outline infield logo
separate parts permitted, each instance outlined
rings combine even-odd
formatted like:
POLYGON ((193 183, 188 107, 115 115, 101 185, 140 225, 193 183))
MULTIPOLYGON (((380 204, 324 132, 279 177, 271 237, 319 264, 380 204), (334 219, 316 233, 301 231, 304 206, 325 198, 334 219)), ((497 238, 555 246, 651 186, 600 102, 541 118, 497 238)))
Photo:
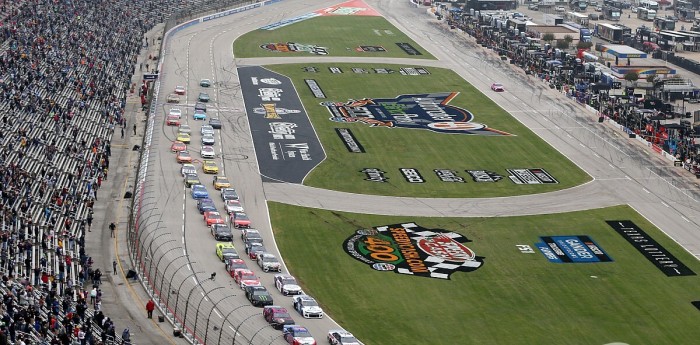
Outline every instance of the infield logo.
POLYGON ((396 273, 441 279, 450 279, 450 275, 455 271, 469 272, 480 268, 483 264, 483 258, 476 255, 465 243, 471 242, 460 234, 443 229, 428 229, 413 223, 402 223, 357 230, 343 245, 345 251, 355 259, 362 262, 379 271, 392 271, 396 273))
POLYGON ((328 51, 326 47, 322 47, 310 44, 303 44, 291 42, 287 42, 285 43, 267 43, 260 45, 260 48, 269 51, 279 53, 279 52, 286 53, 306 52, 317 55, 328 55, 328 51))
POLYGON ((346 102, 322 102, 321 105, 327 108, 331 115, 330 120, 336 122, 351 123, 360 122, 375 127, 425 129, 439 133, 485 135, 513 135, 502 131, 490 128, 483 124, 472 122, 474 115, 465 109, 449 105, 450 101, 457 96, 458 92, 445 92, 440 93, 400 95, 392 99, 375 99, 367 98, 359 100, 350 100, 346 102))

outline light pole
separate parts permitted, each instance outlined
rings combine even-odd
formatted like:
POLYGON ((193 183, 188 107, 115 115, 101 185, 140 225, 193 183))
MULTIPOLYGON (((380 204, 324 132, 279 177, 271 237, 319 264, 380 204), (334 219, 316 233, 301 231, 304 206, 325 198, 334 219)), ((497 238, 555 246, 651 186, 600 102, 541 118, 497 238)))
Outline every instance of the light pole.
POLYGON ((234 335, 232 345, 235 345, 235 341, 237 336, 237 334, 239 334, 238 330, 242 325, 244 323, 254 316, 258 316, 260 314, 251 314, 242 321, 241 322, 236 328, 234 331, 234 335))
MULTIPOLYGON (((230 311, 224 318, 224 322, 222 322, 222 326, 220 332, 217 342, 217 344, 221 344, 221 339, 224 327, 223 326, 223 325, 231 314, 241 308, 246 307, 253 307, 252 305, 248 304, 242 304, 235 308, 230 311)), ((235 341, 235 333, 237 333, 237 328, 234 332, 234 343, 235 341)), ((256 315, 258 314, 254 314, 252 315, 256 315)))
MULTIPOLYGON (((199 317, 198 312, 199 314, 199 309, 203 300, 205 300, 209 294, 210 293, 217 290, 224 288, 225 287, 220 286, 206 292, 203 297, 200 301, 197 307, 196 311, 195 322, 194 326, 193 333, 196 334, 199 317)), ((214 307, 212 307, 213 311, 214 307)), ((211 311, 210 314, 211 316, 211 311)))
MULTIPOLYGON (((214 310, 215 310, 219 303, 227 299, 228 298, 238 296, 234 294, 233 295, 229 295, 216 302, 208 315, 206 328, 204 340, 204 343, 206 343, 208 334, 210 319, 211 321, 211 315, 214 310)), ((222 328, 223 326, 223 322, 225 322, 225 319, 222 323, 222 328)))

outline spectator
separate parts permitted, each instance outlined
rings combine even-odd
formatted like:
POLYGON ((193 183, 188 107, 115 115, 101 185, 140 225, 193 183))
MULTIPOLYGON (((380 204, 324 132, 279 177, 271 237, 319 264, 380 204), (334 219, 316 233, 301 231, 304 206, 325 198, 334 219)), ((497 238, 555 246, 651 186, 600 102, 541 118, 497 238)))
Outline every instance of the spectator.
POLYGON ((152 319, 152 315, 155 308, 155 304, 153 300, 151 299, 150 298, 146 305, 147 314, 147 318, 152 319))

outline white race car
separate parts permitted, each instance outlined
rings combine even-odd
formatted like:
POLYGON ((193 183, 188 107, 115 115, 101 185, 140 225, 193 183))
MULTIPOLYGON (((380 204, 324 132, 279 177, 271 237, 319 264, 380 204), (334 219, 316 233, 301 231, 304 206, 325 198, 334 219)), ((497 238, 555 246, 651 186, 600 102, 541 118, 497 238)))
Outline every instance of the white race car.
POLYGON ((341 329, 336 330, 329 330, 327 337, 329 344, 336 345, 364 345, 349 332, 341 329))
POLYGON ((263 271, 268 272, 272 271, 281 272, 281 265, 277 258, 273 254, 267 253, 259 253, 256 258, 258 265, 263 271))
POLYGON ((324 313, 322 309, 318 304, 315 299, 310 296, 306 295, 298 295, 293 297, 293 306, 295 310, 305 318, 323 318, 324 313))
POLYGON ((301 288, 294 277, 288 274, 275 274, 274 279, 275 286, 284 296, 293 295, 298 295, 302 293, 301 288))

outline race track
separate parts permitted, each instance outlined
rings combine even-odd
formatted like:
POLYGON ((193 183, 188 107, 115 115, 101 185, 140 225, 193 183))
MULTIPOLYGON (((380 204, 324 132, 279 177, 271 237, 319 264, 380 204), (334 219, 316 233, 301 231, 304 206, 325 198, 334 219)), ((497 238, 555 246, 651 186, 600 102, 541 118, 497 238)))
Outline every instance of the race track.
MULTIPOLYGON (((434 216, 501 216, 552 213, 589 209, 628 203, 696 256, 700 255, 700 196, 698 185, 675 173, 676 169, 613 129, 532 77, 516 72, 496 55, 457 34, 443 29, 422 9, 412 7, 408 0, 371 0, 367 2, 381 12, 386 18, 437 57, 439 61, 400 59, 362 59, 361 62, 405 63, 450 68, 474 85, 592 176, 594 181, 567 190, 535 195, 486 199, 445 199, 401 198, 361 195, 319 189, 291 183, 263 182, 259 171, 236 68, 274 63, 305 62, 352 62, 360 59, 326 57, 238 59, 232 56, 231 43, 240 36, 261 26, 318 9, 337 2, 310 0, 304 2, 283 0, 275 4, 206 22, 178 31, 165 45, 159 102, 163 102, 176 85, 186 85, 188 107, 181 103, 183 119, 193 127, 192 144, 189 149, 195 159, 199 159, 199 123, 192 120, 193 105, 200 90, 199 79, 207 78, 216 82, 208 91, 211 97, 208 116, 218 114, 224 125, 216 134, 217 163, 237 190, 255 228, 262 232, 268 251, 278 254, 268 216, 267 201, 344 211, 393 215, 434 216), (506 85, 507 93, 491 93, 488 86, 496 81, 506 85)), ((262 309, 250 307, 214 253, 214 241, 196 209, 196 204, 183 185, 179 167, 169 146, 175 138, 176 128, 163 125, 169 105, 159 104, 150 163, 145 208, 151 208, 141 240, 143 250, 151 255, 145 278, 152 282, 177 318, 206 343, 235 343, 282 344, 281 333, 269 327, 260 314, 262 309), (218 273, 215 280, 208 279, 213 272, 218 273)), ((292 316, 322 343, 327 330, 338 327, 332 319, 304 320, 292 311, 292 316)), ((253 262, 246 259, 271 292, 277 304, 292 310, 291 298, 281 296, 272 285, 272 274, 261 272, 253 262)), ((199 173, 203 183, 212 194, 212 176, 199 173)), ((242 242, 234 231, 234 243, 243 255, 242 242)), ((220 210, 225 208, 217 194, 212 196, 220 210)))

